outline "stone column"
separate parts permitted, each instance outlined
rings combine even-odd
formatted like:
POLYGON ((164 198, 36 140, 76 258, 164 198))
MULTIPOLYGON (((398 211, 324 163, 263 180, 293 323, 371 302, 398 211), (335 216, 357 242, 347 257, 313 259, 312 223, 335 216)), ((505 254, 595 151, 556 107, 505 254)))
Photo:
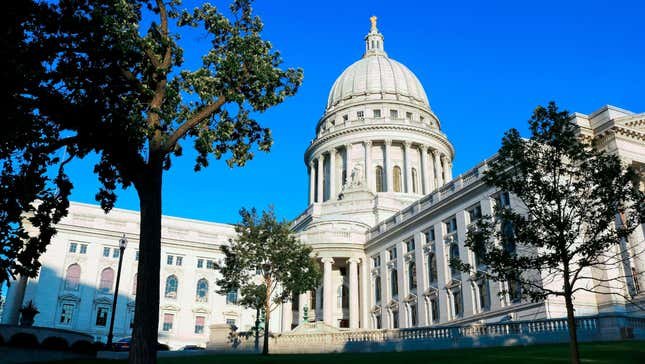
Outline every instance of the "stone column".
POLYGON ((427 317, 427 311, 425 308, 424 294, 428 287, 428 283, 426 280, 427 276, 427 268, 425 262, 426 261, 424 252, 424 248, 426 244, 425 239, 425 235, 420 231, 414 234, 415 244, 415 262, 417 273, 417 308, 418 326, 421 327, 426 326, 430 323, 427 317))
MULTIPOLYGON (((470 274, 461 271, 461 284, 463 303, 463 317, 468 317, 475 314, 477 312, 475 299, 472 284, 470 284, 470 274)), ((467 233, 466 220, 466 211, 461 211, 456 214, 459 252, 460 259, 465 262, 471 264, 470 253, 469 249, 464 245, 467 233)))
POLYGON ((309 203, 312 204, 316 201, 315 200, 316 178, 315 177, 316 173, 314 159, 312 159, 309 163, 309 203))
POLYGON ((441 154, 441 160, 443 167, 443 178, 444 184, 446 184, 452 180, 451 164, 448 158, 445 154, 441 154))
POLYGON ((440 154, 438 150, 433 150, 432 153, 434 161, 435 170, 436 176, 436 183, 435 188, 440 188, 444 183, 442 176, 443 176, 443 172, 441 162, 441 158, 440 154))
POLYGON ((420 145, 421 153, 421 160, 422 188, 422 192, 424 195, 431 192, 428 166, 428 162, 427 145, 420 145))
MULTIPOLYGON (((493 311, 502 308, 502 303, 499 294, 500 290, 499 283, 492 281, 488 281, 489 294, 490 300, 490 310, 493 311)), ((482 214, 482 216, 493 216, 493 208, 492 201, 490 197, 485 197, 480 203, 482 214)))
POLYGON ((366 141, 363 143, 365 151, 365 174, 367 189, 370 191, 375 191, 375 187, 373 184, 374 179, 373 177, 374 169, 372 166, 372 156, 371 152, 372 142, 370 141, 366 141))
POLYGON ((293 319, 292 304, 291 300, 288 301, 283 303, 282 306, 282 328, 281 332, 286 332, 291 331, 291 328, 293 319))
POLYGON ((385 192, 393 192, 393 184, 392 167, 393 169, 391 158, 391 145, 392 141, 388 139, 389 140, 385 140, 385 156, 384 171, 386 178, 386 185, 385 192))
POLYGON ((332 277, 332 265, 335 261, 331 258, 326 257, 321 260, 324 266, 323 273, 323 320, 326 324, 330 325, 335 326, 333 322, 333 309, 335 302, 333 298, 334 290, 332 286, 333 282, 332 277))
POLYGON ((299 325, 305 322, 304 318, 305 314, 305 308, 307 308, 307 314, 309 320, 312 316, 312 308, 314 313, 315 311, 315 307, 309 307, 310 297, 310 293, 309 291, 299 295, 299 318, 298 323, 299 325))
POLYGON ((335 165, 336 157, 336 152, 335 148, 331 148, 329 152, 329 169, 330 167, 329 176, 329 200, 333 201, 336 200, 337 195, 336 190, 336 179, 335 175, 336 169, 335 165))
POLYGON ((324 155, 321 153, 318 158, 317 173, 317 202, 321 203, 322 202, 324 201, 324 177, 323 179, 324 173, 324 155))
POLYGON ((372 306, 371 300, 370 279, 371 276, 370 271, 370 259, 366 257, 367 258, 363 258, 360 264, 360 272, 359 276, 360 282, 360 327, 364 329, 370 329, 369 318, 369 313, 372 306))
POLYGON ((351 180, 352 167, 352 160, 351 151, 352 145, 353 144, 349 143, 345 145, 346 153, 346 178, 344 182, 344 184, 348 184, 351 180))
POLYGON ((347 262, 349 265, 349 325, 350 329, 357 329, 359 326, 359 293, 358 270, 358 266, 357 266, 361 259, 355 258, 350 258, 347 262))
POLYGON ((388 313, 388 305, 392 299, 390 287, 389 280, 388 255, 386 250, 380 251, 381 261, 381 270, 380 274, 381 288, 381 300, 380 304, 381 308, 382 328, 386 328, 390 327, 390 319, 388 313))
POLYGON ((26 288, 28 280, 27 276, 21 276, 12 282, 7 291, 6 300, 3 313, 2 323, 12 325, 17 325, 19 322, 19 318, 20 314, 18 310, 22 307, 26 288))
POLYGON ((401 328, 407 327, 406 323, 407 319, 407 311, 406 307, 405 300, 409 293, 407 281, 406 267, 407 263, 404 258, 404 253, 403 244, 404 243, 400 242, 396 244, 397 255, 396 264, 397 273, 398 289, 399 315, 399 320, 398 327, 401 328))
POLYGON ((405 172, 405 188, 407 193, 413 193, 412 183, 411 168, 411 150, 410 152, 411 146, 411 142, 404 142, 404 153, 405 169, 404 174, 405 172))
POLYGON ((437 279, 439 317, 441 323, 448 321, 450 318, 449 314, 450 310, 450 304, 445 287, 448 282, 449 272, 449 268, 446 254, 447 254, 445 247, 446 245, 443 238, 445 234, 444 224, 440 222, 434 225, 436 243, 437 279))

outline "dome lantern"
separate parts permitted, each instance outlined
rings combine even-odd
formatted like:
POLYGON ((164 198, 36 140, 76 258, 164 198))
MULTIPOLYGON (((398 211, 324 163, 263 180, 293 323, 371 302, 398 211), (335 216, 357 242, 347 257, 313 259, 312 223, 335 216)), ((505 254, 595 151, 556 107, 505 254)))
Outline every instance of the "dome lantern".
POLYGON ((384 50, 384 39, 383 35, 379 32, 376 24, 377 20, 376 16, 370 17, 371 27, 370 32, 366 35, 365 40, 366 44, 365 49, 365 53, 363 58, 370 56, 379 55, 387 56, 384 50))

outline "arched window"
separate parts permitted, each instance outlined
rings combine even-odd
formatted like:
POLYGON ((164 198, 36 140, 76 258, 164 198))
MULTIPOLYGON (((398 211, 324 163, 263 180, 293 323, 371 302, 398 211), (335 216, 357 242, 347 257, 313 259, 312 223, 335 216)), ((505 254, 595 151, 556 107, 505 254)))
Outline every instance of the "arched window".
POLYGON ((197 282, 196 291, 196 301, 199 302, 207 302, 208 300, 208 282, 206 279, 202 278, 197 282))
POLYGON ((384 181, 383 168, 380 166, 376 166, 375 170, 376 186, 376 192, 384 192, 384 181))
POLYGON ((428 281, 432 286, 436 286, 437 278, 437 266, 436 255, 432 252, 428 254, 428 281))
POLYGON ((408 275, 409 289, 412 290, 416 290, 417 286, 417 282, 416 265, 414 261, 412 261, 408 263, 408 275))
POLYGON ((174 275, 169 275, 166 280, 165 293, 165 297, 168 298, 176 298, 177 296, 178 284, 178 280, 176 276, 174 275))
POLYGON ((104 292, 102 293, 107 293, 112 291, 114 279, 114 270, 111 268, 105 268, 101 273, 100 278, 99 291, 104 292))
POLYGON ((137 288, 137 284, 138 274, 135 274, 134 276, 132 290, 132 295, 136 295, 137 288))
POLYGON ((78 290, 80 281, 81 267, 77 264, 71 264, 67 269, 65 280, 65 290, 78 290))
POLYGON ((380 303, 381 299, 381 281, 380 276, 376 276, 374 279, 374 289, 375 301, 376 303, 380 303))
POLYGON ((398 296, 398 276, 397 271, 396 269, 392 269, 390 273, 390 277, 391 293, 392 297, 398 296))
MULTIPOLYGON (((451 261, 455 260, 459 260, 459 248, 457 244, 454 243, 450 245, 450 259, 451 261)), ((459 277, 460 272, 456 267, 452 267, 452 263, 451 266, 451 274, 453 279, 458 279, 459 277)))
POLYGON ((420 193, 419 192, 418 176, 416 168, 412 168, 411 170, 412 186, 412 192, 416 194, 420 193))
POLYGON ((402 192, 401 168, 399 166, 395 166, 393 169, 393 180, 394 192, 402 192))

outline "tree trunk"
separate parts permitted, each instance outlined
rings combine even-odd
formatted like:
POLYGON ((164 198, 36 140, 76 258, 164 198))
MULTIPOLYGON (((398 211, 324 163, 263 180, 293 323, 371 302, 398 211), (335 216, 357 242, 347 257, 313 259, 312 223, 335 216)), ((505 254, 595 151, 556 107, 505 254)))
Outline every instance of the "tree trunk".
POLYGON ((270 288, 271 286, 271 282, 270 278, 265 280, 266 287, 265 310, 265 316, 264 339, 262 355, 269 355, 269 336, 270 332, 269 328, 270 324, 270 314, 271 292, 270 288))
POLYGON ((129 357, 129 364, 156 364, 156 358, 159 320, 160 274, 161 216, 162 212, 161 201, 162 175, 163 171, 161 161, 156 162, 152 161, 137 186, 136 186, 140 200, 140 224, 139 255, 135 312, 132 341, 129 357))
POLYGON ((570 356, 571 364, 579 364, 580 360, 577 337, 577 330, 575 318, 574 313, 574 309, 572 301, 571 294, 565 294, 565 301, 567 313, 567 320, 570 339, 570 356))
POLYGON ((261 311, 259 307, 260 306, 256 307, 256 311, 255 330, 255 344, 254 342, 255 351, 257 352, 259 348, 259 333, 260 317, 260 313, 261 311))

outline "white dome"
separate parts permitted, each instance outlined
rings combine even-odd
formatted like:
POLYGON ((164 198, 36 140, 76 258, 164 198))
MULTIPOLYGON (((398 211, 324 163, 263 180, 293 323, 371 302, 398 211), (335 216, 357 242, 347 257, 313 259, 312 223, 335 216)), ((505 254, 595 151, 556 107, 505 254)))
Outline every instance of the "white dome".
POLYGON ((327 106, 327 110, 342 102, 358 96, 363 97, 371 95, 380 95, 382 99, 393 99, 415 103, 420 103, 429 108, 428 98, 418 79, 406 66, 382 54, 370 54, 348 67, 334 83, 329 94, 327 106))

